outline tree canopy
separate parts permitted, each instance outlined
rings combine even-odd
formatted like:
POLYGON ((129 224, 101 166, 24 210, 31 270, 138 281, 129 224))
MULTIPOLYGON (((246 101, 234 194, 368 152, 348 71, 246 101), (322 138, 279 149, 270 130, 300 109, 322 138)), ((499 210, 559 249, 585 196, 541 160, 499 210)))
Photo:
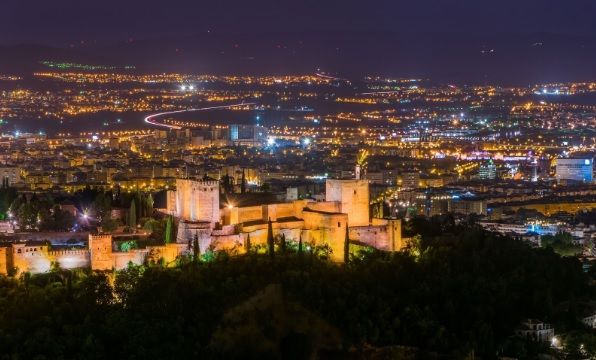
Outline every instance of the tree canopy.
POLYGON ((593 296, 588 277, 577 259, 558 255, 550 249, 535 249, 520 241, 474 228, 454 226, 447 232, 422 236, 414 251, 391 253, 371 251, 362 256, 354 256, 346 266, 303 254, 304 249, 272 258, 255 252, 232 257, 219 253, 208 262, 189 261, 171 269, 157 265, 133 266, 116 274, 113 282, 110 274, 60 270, 47 274, 13 279, 0 277, 0 359, 25 358, 194 358, 249 357, 284 358, 290 349, 299 347, 302 354, 321 354, 358 357, 358 352, 371 348, 379 350, 402 345, 461 359, 472 353, 487 359, 524 353, 531 358, 533 349, 508 346, 515 329, 523 319, 532 318, 555 322, 562 317, 560 304, 593 296), (334 341, 320 342, 323 333, 332 334, 334 341), (304 319, 313 324, 311 332, 304 319))

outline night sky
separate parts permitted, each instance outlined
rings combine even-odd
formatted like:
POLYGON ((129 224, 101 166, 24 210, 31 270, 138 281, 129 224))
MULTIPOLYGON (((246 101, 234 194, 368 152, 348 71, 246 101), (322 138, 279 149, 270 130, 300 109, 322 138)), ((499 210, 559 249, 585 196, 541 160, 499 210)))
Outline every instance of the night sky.
POLYGON ((0 23, 0 43, 5 49, 0 60, 0 67, 13 69, 15 64, 28 71, 32 71, 39 60, 51 59, 92 63, 133 64, 144 71, 174 71, 259 74, 311 72, 318 68, 341 75, 379 74, 404 77, 425 77, 445 81, 484 83, 488 82, 526 84, 535 82, 589 80, 596 78, 593 60, 596 56, 596 0, 396 0, 392 1, 318 0, 291 1, 281 0, 234 1, 148 0, 2 0, 0 23), (15 44, 44 45, 66 50, 70 53, 30 49, 13 50, 15 44))
POLYGON ((241 1, 141 0, 51 0, 3 0, 0 27, 0 43, 35 43, 61 45, 82 41, 91 42, 107 42, 167 36, 194 35, 208 30, 223 32, 331 32, 454 32, 475 33, 498 32, 529 33, 541 32, 592 35, 596 34, 596 0, 438 0, 394 1, 314 0, 296 1, 274 0, 241 1))

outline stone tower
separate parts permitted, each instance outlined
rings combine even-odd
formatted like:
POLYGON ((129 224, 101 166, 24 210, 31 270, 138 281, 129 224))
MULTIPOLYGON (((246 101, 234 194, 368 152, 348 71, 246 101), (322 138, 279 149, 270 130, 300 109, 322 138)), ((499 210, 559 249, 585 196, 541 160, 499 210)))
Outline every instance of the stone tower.
POLYGON ((219 194, 219 181, 199 181, 188 179, 176 179, 176 213, 182 220, 191 221, 197 221, 215 223, 220 221, 219 194))
POLYGON ((389 247, 389 251, 400 251, 404 246, 401 234, 401 219, 390 219, 387 224, 389 247))
POLYGON ((90 251, 91 267, 92 270, 112 270, 114 261, 113 262, 112 249, 112 234, 89 234, 89 242, 88 246, 90 251))
POLYGON ((340 212, 348 215, 348 222, 350 227, 355 226, 369 226, 369 185, 367 180, 336 180, 328 179, 326 182, 326 201, 340 202, 340 212))

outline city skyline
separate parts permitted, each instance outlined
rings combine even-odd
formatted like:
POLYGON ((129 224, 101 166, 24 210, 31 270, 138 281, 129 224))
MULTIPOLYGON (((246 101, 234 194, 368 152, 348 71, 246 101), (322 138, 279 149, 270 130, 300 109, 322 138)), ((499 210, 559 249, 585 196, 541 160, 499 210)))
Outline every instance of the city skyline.
POLYGON ((594 0, 474 1, 470 0, 370 1, 141 1, 9 0, 1 6, 0 51, 0 360, 9 359, 511 359, 596 360, 596 29, 594 0))

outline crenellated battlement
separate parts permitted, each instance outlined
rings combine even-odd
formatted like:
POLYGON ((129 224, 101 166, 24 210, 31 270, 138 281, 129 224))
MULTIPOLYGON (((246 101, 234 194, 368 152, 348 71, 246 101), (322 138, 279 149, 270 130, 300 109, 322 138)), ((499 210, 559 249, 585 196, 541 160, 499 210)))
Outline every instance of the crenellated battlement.
POLYGON ((97 234, 89 234, 89 240, 95 240, 93 241, 104 240, 112 240, 112 234, 103 233, 99 233, 97 234))
POLYGON ((202 180, 200 181, 196 181, 196 184, 199 186, 204 186, 217 187, 219 191, 219 182, 215 180, 202 180))
POLYGON ((81 249, 82 250, 54 250, 48 251, 48 256, 52 257, 73 256, 85 256, 89 255, 89 250, 85 250, 81 249))

